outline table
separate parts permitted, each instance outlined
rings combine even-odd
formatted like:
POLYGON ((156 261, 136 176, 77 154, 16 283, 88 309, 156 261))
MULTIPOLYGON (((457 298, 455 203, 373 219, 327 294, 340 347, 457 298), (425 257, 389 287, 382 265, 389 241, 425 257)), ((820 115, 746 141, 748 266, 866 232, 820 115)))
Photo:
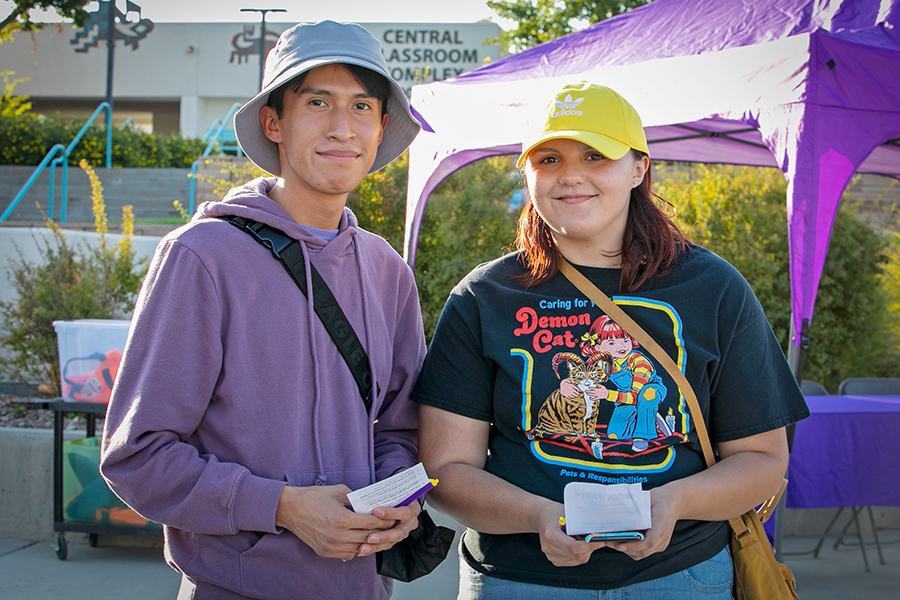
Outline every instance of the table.
POLYGON ((66 520, 64 515, 63 474, 64 413, 80 413, 86 416, 86 437, 94 437, 97 415, 104 416, 108 405, 90 403, 63 401, 60 397, 53 400, 35 403, 34 407, 54 410, 53 508, 54 530, 57 534, 56 556, 63 561, 67 556, 67 544, 65 536, 66 531, 88 533, 90 546, 96 546, 98 534, 147 536, 162 537, 162 529, 158 527, 144 527, 115 524, 79 522, 66 520))
POLYGON ((790 458, 789 479, 786 502, 788 508, 811 508, 873 506, 900 506, 900 478, 897 474, 897 468, 900 463, 900 396, 807 396, 806 400, 812 415, 797 424, 790 458))
MULTIPOLYGON (((867 572, 869 567, 859 525, 858 516, 864 506, 900 506, 900 482, 896 470, 900 448, 900 396, 864 396, 834 395, 830 396, 805 396, 812 416, 797 423, 790 457, 786 498, 786 508, 851 508, 867 572)), ((814 552, 815 556, 827 535, 843 537, 848 528, 839 534, 831 534, 830 530, 837 520, 839 512, 822 535, 814 552)), ((775 531, 775 518, 766 523, 766 529, 772 536, 775 531)), ((780 535, 775 535, 776 547, 780 550, 780 535)), ((874 521, 868 509, 874 533, 874 521)), ((876 544, 882 556, 876 533, 876 544)))

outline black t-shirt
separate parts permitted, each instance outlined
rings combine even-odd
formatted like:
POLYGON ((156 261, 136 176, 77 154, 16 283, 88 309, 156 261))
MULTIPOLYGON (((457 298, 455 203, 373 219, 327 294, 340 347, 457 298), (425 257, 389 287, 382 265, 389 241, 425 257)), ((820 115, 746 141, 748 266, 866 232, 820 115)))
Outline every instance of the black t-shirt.
MULTIPOLYGON (((512 277, 525 273, 515 253, 475 268, 453 291, 443 311, 413 397, 418 402, 491 423, 487 471, 527 491, 562 503, 564 486, 569 482, 640 483, 647 490, 706 468, 686 402, 666 370, 585 297, 561 274, 541 286, 526 289, 512 277)), ((657 277, 633 294, 619 291, 619 269, 577 268, 631 316, 671 356, 693 386, 713 443, 738 439, 785 426, 810 414, 760 305, 746 282, 730 264, 703 248, 693 246, 669 274, 657 277)), ((712 557, 728 544, 728 522, 678 521, 668 549, 639 561, 612 549, 598 549, 584 566, 555 568, 541 551, 538 534, 492 535, 469 530, 463 538, 463 555, 472 568, 499 578, 558 587, 612 589, 672 574, 712 557)))

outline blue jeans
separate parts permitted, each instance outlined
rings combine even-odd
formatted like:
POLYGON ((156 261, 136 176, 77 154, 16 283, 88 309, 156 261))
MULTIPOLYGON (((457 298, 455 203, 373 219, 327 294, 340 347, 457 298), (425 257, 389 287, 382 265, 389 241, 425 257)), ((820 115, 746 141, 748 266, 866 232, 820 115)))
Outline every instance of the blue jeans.
POLYGON ((675 600, 712 599, 732 600, 731 588, 733 572, 730 550, 727 546, 720 553, 708 560, 673 575, 612 590, 591 590, 553 587, 515 582, 488 576, 474 570, 461 557, 460 562, 460 588, 458 600, 675 600))

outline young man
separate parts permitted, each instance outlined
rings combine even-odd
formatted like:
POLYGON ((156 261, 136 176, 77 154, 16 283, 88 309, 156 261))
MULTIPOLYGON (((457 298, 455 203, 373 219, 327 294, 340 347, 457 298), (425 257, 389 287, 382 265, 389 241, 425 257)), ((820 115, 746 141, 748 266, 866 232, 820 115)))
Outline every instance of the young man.
POLYGON ((165 525, 167 561, 183 574, 181 598, 389 598, 392 582, 377 575, 374 554, 405 538, 417 524, 418 504, 358 516, 348 508, 346 494, 416 463, 416 411, 408 397, 424 357, 425 344, 417 295, 411 270, 384 240, 361 229, 344 202, 365 175, 385 166, 405 150, 419 130, 401 88, 390 78, 378 41, 359 26, 327 21, 286 30, 268 57, 262 91, 235 115, 235 131, 247 157, 276 178, 261 178, 231 190, 221 202, 203 204, 190 222, 161 241, 137 303, 129 340, 106 418, 101 469, 114 491, 140 514, 165 525), (372 408, 368 411, 350 370, 313 306, 319 295, 307 299, 279 261, 247 233, 218 217, 238 215, 276 228, 299 241, 310 290, 311 264, 320 273, 365 348, 372 373, 372 408))

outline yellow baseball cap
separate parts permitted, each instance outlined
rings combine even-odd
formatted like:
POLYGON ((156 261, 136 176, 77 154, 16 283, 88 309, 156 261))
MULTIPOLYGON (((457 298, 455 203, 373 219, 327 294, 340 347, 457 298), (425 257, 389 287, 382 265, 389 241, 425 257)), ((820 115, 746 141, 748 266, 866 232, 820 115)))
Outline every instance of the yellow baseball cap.
POLYGON ((564 86, 550 102, 534 111, 528 121, 523 141, 523 150, 517 162, 518 167, 522 166, 531 150, 547 140, 562 138, 580 141, 597 150, 610 159, 619 160, 632 148, 649 155, 648 146, 640 117, 632 105, 612 89, 583 81, 564 86))

